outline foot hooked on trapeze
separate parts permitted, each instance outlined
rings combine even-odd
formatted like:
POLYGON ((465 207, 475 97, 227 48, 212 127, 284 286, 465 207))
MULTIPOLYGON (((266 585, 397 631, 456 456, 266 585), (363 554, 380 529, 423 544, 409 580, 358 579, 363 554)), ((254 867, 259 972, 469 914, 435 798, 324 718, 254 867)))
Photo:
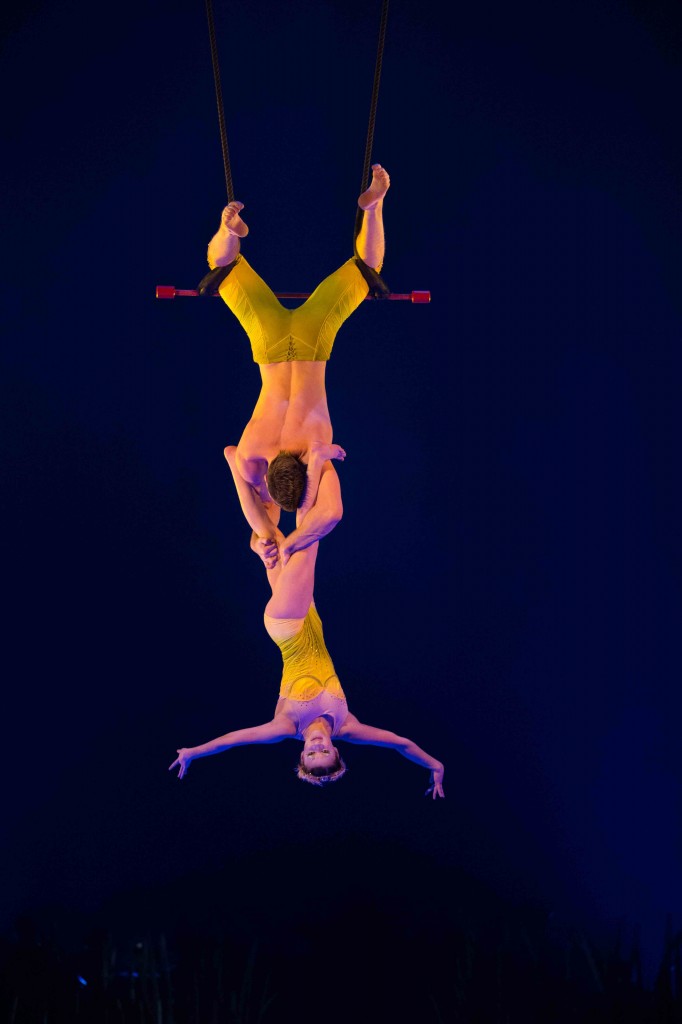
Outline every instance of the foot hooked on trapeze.
POLYGON ((240 216, 240 212, 244 208, 244 204, 238 201, 233 201, 224 208, 221 219, 221 225, 227 232, 240 238, 246 237, 249 233, 249 229, 240 216))
POLYGON ((358 200, 358 206, 364 210, 374 209, 383 199, 390 185, 390 178, 386 170, 379 164, 372 164, 372 181, 368 189, 361 194, 358 200))

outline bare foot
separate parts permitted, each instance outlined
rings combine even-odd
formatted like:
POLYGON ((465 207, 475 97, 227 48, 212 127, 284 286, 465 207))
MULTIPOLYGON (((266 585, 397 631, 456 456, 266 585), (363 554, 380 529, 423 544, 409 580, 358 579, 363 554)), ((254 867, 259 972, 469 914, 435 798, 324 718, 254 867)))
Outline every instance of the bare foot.
POLYGON ((335 460, 344 461, 346 457, 346 452, 339 444, 328 444, 318 441, 312 441, 310 448, 310 455, 315 455, 320 462, 335 459, 335 460))
POLYGON ((221 227, 225 229, 230 234, 243 238, 248 235, 249 229, 239 215, 244 206, 242 202, 234 201, 224 208, 221 219, 221 227))
POLYGON ((375 208, 384 197, 390 185, 390 177, 380 164, 371 165, 373 174, 371 183, 368 189, 362 193, 358 200, 358 204, 361 209, 366 210, 375 208))

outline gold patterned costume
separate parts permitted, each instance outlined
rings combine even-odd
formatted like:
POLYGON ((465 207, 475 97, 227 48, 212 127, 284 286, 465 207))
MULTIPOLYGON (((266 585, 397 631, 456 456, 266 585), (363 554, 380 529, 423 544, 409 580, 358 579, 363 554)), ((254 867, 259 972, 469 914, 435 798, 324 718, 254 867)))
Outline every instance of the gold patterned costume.
POLYGON ((282 652, 283 668, 279 697, 292 703, 288 706, 297 719, 297 728, 299 736, 315 718, 326 715, 332 719, 332 736, 336 735, 348 714, 346 699, 324 640, 321 620, 315 606, 311 604, 305 619, 289 620, 275 619, 264 615, 266 630, 282 652), (295 631, 293 635, 285 636, 291 631, 287 627, 288 622, 295 631))
POLYGON ((350 259, 337 270, 322 281, 308 299, 295 309, 286 309, 268 286, 243 256, 239 256, 234 266, 219 288, 219 294, 240 322, 249 337, 254 361, 258 364, 265 364, 292 361, 327 361, 330 357, 336 335, 343 322, 353 313, 368 294, 369 288, 354 259, 350 259))

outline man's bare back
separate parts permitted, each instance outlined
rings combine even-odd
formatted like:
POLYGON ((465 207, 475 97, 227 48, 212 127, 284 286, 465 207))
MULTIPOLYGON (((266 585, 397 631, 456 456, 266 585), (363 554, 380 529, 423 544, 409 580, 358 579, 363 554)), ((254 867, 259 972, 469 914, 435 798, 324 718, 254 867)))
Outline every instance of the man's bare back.
POLYGON ((244 479, 254 487, 261 489, 270 462, 282 451, 308 453, 313 442, 332 443, 333 433, 325 388, 326 362, 306 361, 265 364, 260 367, 262 382, 261 391, 250 421, 245 428, 237 446, 237 465, 244 479))

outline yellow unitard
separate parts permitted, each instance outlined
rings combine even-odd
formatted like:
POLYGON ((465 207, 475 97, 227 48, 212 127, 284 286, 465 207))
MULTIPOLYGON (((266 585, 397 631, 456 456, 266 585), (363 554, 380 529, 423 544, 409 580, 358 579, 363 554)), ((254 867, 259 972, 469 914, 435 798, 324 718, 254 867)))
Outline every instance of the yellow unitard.
POLYGON ((265 613, 264 620, 266 629, 281 651, 283 666, 279 697, 285 700, 297 723, 297 735, 302 735, 307 727, 317 718, 324 715, 332 721, 332 736, 336 736, 348 715, 348 706, 331 658, 325 644, 321 619, 314 604, 311 604, 305 619, 274 619, 265 613))
POLYGON ((306 701, 317 695, 322 688, 341 700, 344 695, 331 658, 325 644, 321 619, 313 603, 304 619, 276 619, 264 614, 264 620, 267 631, 282 653, 283 669, 279 696, 289 699, 306 701))
POLYGON ((354 259, 350 259, 337 270, 322 281, 305 302, 295 309, 286 309, 268 286, 243 256, 239 256, 234 267, 219 287, 219 294, 243 326, 250 340, 254 362, 264 364, 292 361, 327 361, 330 357, 336 334, 342 324, 367 296, 369 288, 354 259))

